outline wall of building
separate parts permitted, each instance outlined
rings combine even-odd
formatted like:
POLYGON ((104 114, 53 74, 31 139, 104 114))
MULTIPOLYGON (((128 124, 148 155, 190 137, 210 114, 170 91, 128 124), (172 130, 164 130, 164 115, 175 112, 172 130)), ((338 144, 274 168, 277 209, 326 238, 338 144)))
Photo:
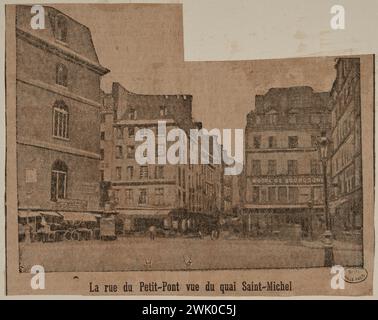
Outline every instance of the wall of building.
POLYGON ((91 38, 89 29, 53 8, 45 6, 46 20, 46 28, 39 32, 30 28, 30 6, 17 6, 17 93, 17 156, 18 178, 18 200, 20 209, 29 209, 71 211, 98 210, 100 197, 99 181, 100 147, 100 110, 101 102, 100 77, 108 71, 99 64, 91 38), (67 167, 66 190, 64 199, 51 200, 52 170, 53 163, 58 160, 62 161, 67 167), (54 104, 58 101, 63 102, 68 110, 68 137, 54 137, 54 104), (56 38, 55 21, 58 16, 64 17, 67 24, 67 43, 59 42, 56 38), (66 71, 66 83, 57 84, 57 64, 63 65, 66 71))
POLYGON ((94 210, 98 209, 99 199, 99 183, 98 160, 79 156, 57 151, 53 151, 48 149, 18 144, 17 149, 18 185, 18 202, 19 208, 28 209, 42 209, 52 210, 56 209, 63 210, 94 210), (67 177, 67 199, 55 201, 51 201, 51 175, 52 165, 57 159, 65 162, 68 168, 67 177))
POLYGON ((17 38, 17 79, 23 80, 40 81, 43 83, 90 100, 95 102, 100 103, 100 79, 99 75, 83 66, 46 51, 29 43, 24 39, 17 38), (61 86, 56 84, 56 65, 59 63, 63 64, 68 70, 67 87, 61 86))
POLYGON ((331 199, 331 209, 333 216, 334 228, 339 231, 345 231, 359 229, 362 225, 362 180, 361 147, 361 119, 360 115, 361 111, 360 98, 360 72, 359 59, 353 58, 341 58, 337 62, 335 67, 337 71, 337 75, 331 92, 332 98, 332 127, 331 131, 333 144, 331 159, 331 167, 332 183, 335 187, 331 199))

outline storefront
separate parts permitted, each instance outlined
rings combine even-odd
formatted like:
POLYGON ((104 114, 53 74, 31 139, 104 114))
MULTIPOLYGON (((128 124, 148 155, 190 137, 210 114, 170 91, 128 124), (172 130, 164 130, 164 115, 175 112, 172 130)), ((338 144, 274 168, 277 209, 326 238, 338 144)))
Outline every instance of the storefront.
POLYGON ((119 210, 118 218, 123 221, 123 233, 125 234, 133 232, 145 232, 152 226, 164 229, 170 226, 169 212, 172 211, 169 209, 132 209, 128 210, 119 210))
POLYGON ((332 229, 337 239, 344 240, 358 241, 362 241, 363 213, 362 191, 357 191, 351 194, 350 194, 331 202, 332 229))
POLYGON ((246 205, 242 211, 242 225, 243 233, 249 236, 264 237, 290 238, 295 235, 292 233, 300 232, 301 238, 312 238, 317 237, 325 231, 325 220, 323 206, 315 206, 310 208, 306 205, 272 205, 268 206, 258 205, 246 205))

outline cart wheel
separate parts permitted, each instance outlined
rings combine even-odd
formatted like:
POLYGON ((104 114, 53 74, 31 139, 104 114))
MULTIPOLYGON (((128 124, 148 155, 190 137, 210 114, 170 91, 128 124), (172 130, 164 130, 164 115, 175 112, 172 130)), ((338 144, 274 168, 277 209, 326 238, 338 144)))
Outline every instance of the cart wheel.
POLYGON ((73 231, 75 232, 72 232, 72 239, 75 240, 79 240, 79 235, 77 231, 73 231))
POLYGON ((67 231, 66 233, 65 231, 64 238, 69 241, 72 240, 72 233, 70 231, 67 231))

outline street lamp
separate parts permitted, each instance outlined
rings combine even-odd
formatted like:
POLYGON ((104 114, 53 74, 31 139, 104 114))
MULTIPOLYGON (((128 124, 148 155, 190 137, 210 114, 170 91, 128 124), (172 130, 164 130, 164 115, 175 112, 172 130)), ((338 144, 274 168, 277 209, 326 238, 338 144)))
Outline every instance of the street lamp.
POLYGON ((308 202, 309 217, 310 221, 309 226, 309 233, 311 234, 309 234, 311 238, 312 241, 313 239, 313 209, 312 211, 313 207, 313 201, 310 199, 308 202))
POLYGON ((328 194, 327 168, 328 150, 329 140, 324 132, 323 131, 319 141, 320 158, 321 158, 323 176, 324 194, 324 209, 326 224, 326 230, 324 234, 324 267, 331 267, 334 265, 333 244, 333 239, 331 229, 331 220, 329 211, 328 194))

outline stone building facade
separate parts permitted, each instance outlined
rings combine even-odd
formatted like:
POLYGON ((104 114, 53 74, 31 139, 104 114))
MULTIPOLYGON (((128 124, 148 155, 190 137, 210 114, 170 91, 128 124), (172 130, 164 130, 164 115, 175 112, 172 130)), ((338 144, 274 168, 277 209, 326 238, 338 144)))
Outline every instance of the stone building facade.
POLYGON ((359 58, 338 58, 336 64, 336 79, 331 90, 332 120, 331 136, 332 146, 330 163, 331 171, 331 179, 333 190, 330 201, 331 211, 333 223, 333 228, 336 233, 340 231, 359 231, 362 227, 362 173, 361 150, 361 114, 360 83, 360 63, 359 58))
MULTIPOLYGON (((118 83, 112 83, 112 93, 103 93, 103 107, 101 115, 101 176, 104 183, 110 187, 110 193, 114 195, 113 208, 118 211, 124 222, 124 231, 143 231, 152 225, 167 229, 171 228, 183 231, 193 226, 196 222, 196 215, 203 213, 215 213, 220 196, 220 190, 217 194, 219 174, 219 166, 211 164, 190 164, 188 159, 187 164, 158 164, 156 160, 155 164, 139 165, 135 158, 135 152, 140 142, 135 141, 135 133, 141 129, 149 129, 153 131, 156 139, 155 154, 157 158, 161 150, 158 144, 158 127, 159 121, 165 121, 166 135, 172 129, 178 128, 183 129, 189 138, 189 129, 201 129, 201 123, 195 122, 192 118, 192 95, 152 95, 136 94, 128 91, 118 83)), ((168 141, 167 148, 171 147, 168 141)))
POLYGON ((101 98, 100 78, 109 71, 100 64, 88 28, 54 8, 44 6, 45 14, 45 29, 33 30, 30 25, 31 13, 31 6, 17 6, 16 12, 17 112, 17 164, 18 206, 21 215, 31 211, 46 213, 67 212, 80 214, 99 211, 99 175, 98 168, 100 161, 100 140, 99 135, 101 98))
POLYGON ((324 223, 323 205, 324 201, 322 169, 318 145, 319 136, 330 127, 330 112, 328 111, 329 93, 325 92, 314 92, 312 87, 271 88, 266 94, 256 96, 255 110, 251 111, 247 116, 247 124, 245 132, 245 159, 243 212, 244 226, 244 233, 261 234, 276 232, 278 234, 285 232, 284 226, 294 224, 301 226, 301 232, 305 235, 312 235, 315 230, 321 230, 324 223))

